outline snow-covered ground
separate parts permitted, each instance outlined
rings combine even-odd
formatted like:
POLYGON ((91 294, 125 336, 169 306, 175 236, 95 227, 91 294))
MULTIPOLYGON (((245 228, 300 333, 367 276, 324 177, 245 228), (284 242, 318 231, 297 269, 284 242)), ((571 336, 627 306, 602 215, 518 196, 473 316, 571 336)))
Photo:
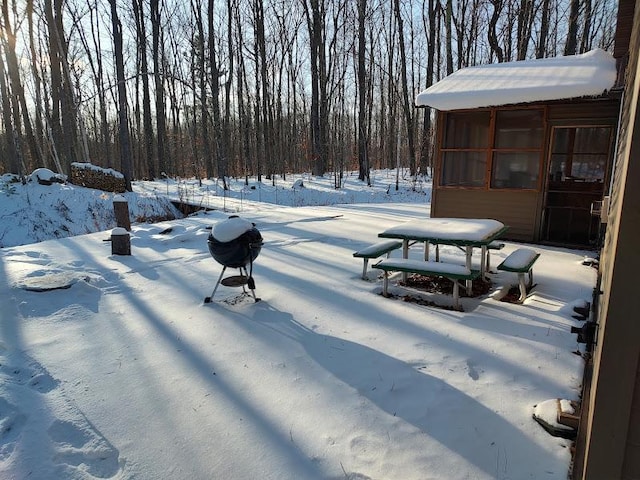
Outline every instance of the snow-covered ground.
MULTIPOLYGON (((493 289, 488 296, 462 299, 463 313, 380 296, 381 282, 374 269, 362 281, 362 261, 351 253, 378 240, 377 233, 405 221, 429 216, 430 184, 402 184, 396 193, 394 172, 375 172, 372 188, 348 176, 345 191, 335 192, 332 178, 303 177, 304 187, 292 188, 294 177, 273 186, 241 187, 235 183, 225 196, 213 184, 176 181, 136 184, 130 207, 145 195, 203 198, 216 210, 158 224, 133 224, 131 256, 111 255, 109 230, 34 243, 31 236, 0 249, 0 478, 13 479, 464 479, 565 479, 570 465, 570 441, 551 436, 531 418, 535 404, 551 399, 578 400, 583 364, 574 333, 573 307, 589 300, 596 270, 581 264, 586 252, 533 245, 542 254, 535 267, 535 287, 522 306, 496 300, 498 290, 516 283, 513 273, 492 273, 493 289), (204 304, 223 268, 209 255, 206 241, 211 228, 233 212, 254 223, 266 241, 253 267, 259 303, 234 288, 221 286, 212 303, 204 304), (330 197, 342 194, 346 204, 338 204, 330 197)), ((1 214, 1 231, 27 231, 39 223, 20 230, 39 201, 18 205, 25 186, 16 184, 12 193, 0 193, 3 212, 22 209, 22 215, 1 214)), ((75 187, 51 185, 69 198, 68 223, 81 223, 82 202, 101 193, 75 187)), ((443 259, 464 264, 464 255, 454 247, 443 247, 443 259)), ((493 266, 520 245, 510 242, 491 256, 493 266)), ((451 297, 423 294, 441 305, 451 304, 451 297)), ((423 252, 416 244, 409 254, 418 259, 423 252)), ((402 295, 406 291, 393 285, 392 291, 402 295)))

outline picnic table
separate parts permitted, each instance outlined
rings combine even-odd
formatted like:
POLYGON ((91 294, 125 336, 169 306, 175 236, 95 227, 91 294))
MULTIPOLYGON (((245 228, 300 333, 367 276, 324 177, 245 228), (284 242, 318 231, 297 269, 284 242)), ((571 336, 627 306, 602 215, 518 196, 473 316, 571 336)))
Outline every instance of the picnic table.
MULTIPOLYGON (((429 245, 453 245, 464 249, 466 257, 465 262, 466 269, 471 270, 473 248, 481 248, 480 276, 484 279, 485 273, 486 258, 488 254, 488 246, 505 233, 509 229, 503 223, 493 219, 438 218, 422 218, 411 220, 402 224, 389 228, 377 235, 382 238, 397 239, 402 240, 402 255, 404 259, 408 258, 409 242, 424 242, 424 260, 429 262, 429 245)), ((471 280, 467 280, 466 287, 469 292, 471 288, 471 280)), ((402 272, 403 280, 406 281, 407 272, 402 272)))

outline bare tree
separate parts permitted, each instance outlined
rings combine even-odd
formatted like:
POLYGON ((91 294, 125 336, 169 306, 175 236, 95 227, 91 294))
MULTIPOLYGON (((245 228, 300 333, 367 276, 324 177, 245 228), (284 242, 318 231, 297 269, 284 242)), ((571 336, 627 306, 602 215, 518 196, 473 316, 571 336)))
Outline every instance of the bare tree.
POLYGON ((534 0, 520 0, 520 5, 517 16, 517 60, 522 60, 526 59, 530 43, 533 25, 535 19, 534 0))
POLYGON ((64 161, 63 166, 66 172, 70 173, 70 163, 84 159, 79 146, 78 116, 69 64, 67 57, 67 44, 64 38, 62 15, 63 0, 49 0, 45 0, 44 4, 47 21, 49 38, 49 54, 51 74, 51 85, 52 113, 49 122, 52 127, 53 137, 57 151, 64 161))
MULTIPOLYGON (((37 143, 42 145, 46 137, 44 132, 43 117, 44 108, 43 101, 43 83, 41 77, 40 70, 37 63, 37 59, 41 56, 36 44, 36 28, 34 20, 34 9, 33 0, 26 1, 26 8, 25 13, 28 26, 28 31, 29 49, 31 57, 31 74, 33 82, 33 99, 35 103, 34 114, 34 133, 37 143)), ((47 155, 43 155, 44 166, 48 168, 61 168, 53 166, 47 155)))
POLYGON ((489 0, 493 7, 493 11, 489 21, 488 36, 488 41, 491 48, 491 53, 495 56, 499 63, 505 61, 505 57, 503 49, 501 48, 497 33, 497 25, 502 13, 503 0, 489 0))
POLYGON ((358 149, 359 179, 366 182, 370 186, 370 168, 368 154, 368 146, 366 101, 367 85, 365 62, 366 48, 367 50, 365 31, 365 20, 367 12, 367 0, 358 0, 358 46, 357 67, 358 89, 358 149))
POLYGON ((536 58, 542 58, 546 55, 549 31, 550 13, 550 0, 542 0, 541 10, 540 27, 539 36, 538 41, 536 47, 536 58))
POLYGON ((9 92, 5 79, 6 74, 3 59, 0 55, 0 95, 2 103, 2 117, 4 129, 5 151, 5 155, 3 155, 3 166, 6 171, 18 174, 22 174, 21 163, 21 154, 18 149, 18 145, 16 145, 17 135, 15 135, 11 113, 11 104, 9 92))
POLYGON ((321 175, 326 171, 328 163, 327 156, 328 101, 327 94, 327 69, 325 51, 325 17, 326 9, 325 0, 307 0, 303 0, 309 35, 310 47, 311 103, 310 113, 312 169, 314 174, 321 175))
POLYGON ((143 153, 145 161, 144 165, 149 177, 153 178, 157 177, 157 174, 154 150, 154 133, 151 106, 150 83, 149 79, 150 73, 148 63, 147 44, 148 46, 145 5, 144 0, 133 0, 133 8, 136 30, 136 35, 137 53, 139 61, 139 69, 142 85, 142 139, 143 153))
POLYGON ((577 50, 578 40, 579 5, 579 0, 569 0, 569 7, 568 28, 567 39, 565 44, 564 55, 575 55, 577 50))
POLYGON ((31 122, 24 89, 20 75, 19 65, 16 53, 16 38, 12 28, 7 1, 2 1, 2 14, 3 28, 0 28, 0 37, 7 62, 6 66, 7 74, 10 79, 13 117, 13 126, 17 136, 22 137, 21 124, 24 125, 26 140, 29 147, 32 162, 36 165, 42 165, 42 156, 40 148, 36 141, 31 122))
POLYGON ((400 10, 400 5, 399 0, 394 0, 395 15, 398 26, 399 46, 400 51, 401 73, 402 99, 402 103, 407 133, 407 137, 409 150, 409 166, 411 175, 417 175, 414 133, 414 123, 413 110, 409 102, 409 90, 407 74, 407 66, 404 37, 403 21, 400 10))
MULTIPOLYGON (((111 134, 107 117, 108 108, 107 103, 107 96, 106 77, 102 52, 102 27, 99 17, 96 12, 96 0, 88 0, 87 4, 89 15, 90 31, 87 35, 84 29, 78 28, 79 39, 84 49, 95 87, 99 113, 93 117, 94 125, 99 124, 94 128, 95 134, 94 142, 96 145, 92 158, 101 159, 106 167, 112 168, 112 149, 111 134)), ((71 11, 71 16, 74 22, 79 25, 81 21, 81 15, 75 11, 71 11)))
MULTIPOLYGON (((427 14, 426 24, 424 28, 427 38, 427 64, 425 88, 429 88, 433 84, 436 41, 436 36, 437 14, 435 0, 423 0, 423 11, 425 11, 425 1, 427 2, 427 6, 426 10, 427 14)), ((432 120, 430 108, 424 108, 424 121, 422 135, 422 140, 420 154, 420 170, 425 173, 432 168, 432 120)))
POLYGON ((111 14, 113 34, 114 53, 114 57, 116 68, 116 73, 118 97, 118 110, 120 150, 121 169, 127 185, 127 190, 131 190, 132 168, 132 157, 128 119, 128 111, 123 54, 123 39, 122 28, 117 11, 116 4, 116 0, 109 0, 111 8, 111 14))
POLYGON ((162 62, 163 56, 161 49, 162 45, 161 32, 161 23, 160 0, 150 0, 150 17, 152 28, 152 52, 154 73, 155 95, 157 147, 158 166, 161 174, 167 174, 168 166, 166 141, 166 113, 165 108, 164 75, 164 71, 162 62))
POLYGON ((581 40, 580 45, 580 53, 583 53, 591 49, 591 38, 592 12, 592 0, 583 0, 583 28, 581 40))

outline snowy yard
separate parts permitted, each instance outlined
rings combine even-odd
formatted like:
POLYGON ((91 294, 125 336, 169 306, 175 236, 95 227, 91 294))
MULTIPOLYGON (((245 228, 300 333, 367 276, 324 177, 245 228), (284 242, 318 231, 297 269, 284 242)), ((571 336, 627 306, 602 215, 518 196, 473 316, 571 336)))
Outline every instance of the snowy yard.
MULTIPOLYGON (((203 304, 222 269, 207 252, 208 228, 229 215, 218 210, 160 224, 134 224, 131 256, 111 256, 108 231, 0 249, 0 477, 8 479, 377 479, 565 479, 570 465, 570 441, 550 436, 532 418, 533 406, 551 398, 578 400, 583 365, 574 333, 573 307, 589 300, 597 272, 581 264, 586 252, 533 245, 542 254, 534 268, 535 287, 523 305, 499 302, 491 294, 517 281, 510 272, 491 273, 493 288, 488 296, 462 299, 463 313, 382 297, 378 271, 369 270, 368 281, 361 280, 362 262, 351 253, 375 241, 380 230, 430 214, 428 200, 419 202, 293 207, 244 202, 239 215, 255 223, 266 241, 253 267, 259 303, 238 297, 240 290, 221 286, 212 304, 203 304), (40 292, 31 288, 59 282, 71 288, 40 292)), ((493 272, 499 261, 521 245, 507 241, 505 249, 492 253, 493 272)), ((465 256, 453 247, 444 247, 443 256, 465 256)), ((417 244, 409 254, 418 258, 423 253, 417 244)), ((444 305, 451 299, 425 296, 444 305)))

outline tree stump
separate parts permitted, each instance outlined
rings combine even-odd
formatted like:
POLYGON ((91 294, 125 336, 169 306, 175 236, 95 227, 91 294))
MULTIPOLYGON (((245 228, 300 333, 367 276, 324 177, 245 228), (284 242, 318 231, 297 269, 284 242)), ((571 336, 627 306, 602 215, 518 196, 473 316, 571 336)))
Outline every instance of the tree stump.
POLYGON ((115 195, 113 199, 114 212, 115 214, 117 227, 121 227, 128 231, 131 231, 130 219, 129 214, 128 203, 125 197, 121 195, 115 195))
POLYGON ((121 227, 117 227, 112 230, 111 237, 112 255, 131 255, 131 249, 130 236, 129 232, 125 229, 121 227))

